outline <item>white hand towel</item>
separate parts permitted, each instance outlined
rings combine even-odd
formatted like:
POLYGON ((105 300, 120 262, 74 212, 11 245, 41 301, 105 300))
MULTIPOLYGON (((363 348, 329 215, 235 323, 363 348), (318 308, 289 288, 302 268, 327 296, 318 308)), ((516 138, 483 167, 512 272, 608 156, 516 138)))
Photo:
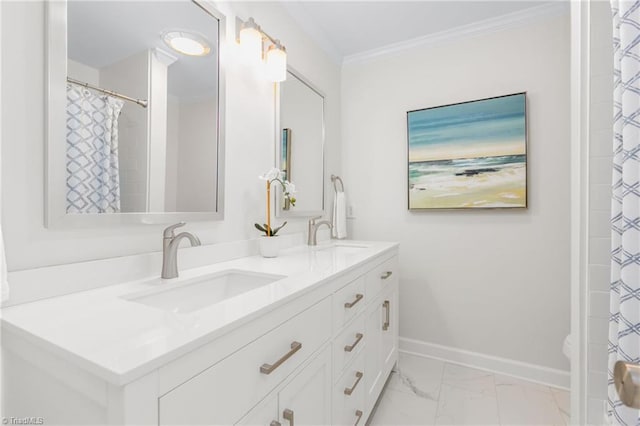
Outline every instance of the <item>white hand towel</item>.
POLYGON ((333 211, 333 224, 332 233, 333 237, 339 239, 343 239, 347 237, 346 210, 346 200, 344 192, 340 191, 335 193, 333 211))

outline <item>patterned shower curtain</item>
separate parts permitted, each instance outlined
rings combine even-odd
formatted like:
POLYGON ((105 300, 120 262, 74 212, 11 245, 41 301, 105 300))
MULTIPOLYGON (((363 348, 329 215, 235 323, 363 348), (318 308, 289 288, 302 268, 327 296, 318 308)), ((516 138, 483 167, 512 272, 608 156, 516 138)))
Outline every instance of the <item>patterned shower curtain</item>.
POLYGON ((118 158, 118 117, 123 106, 123 101, 106 95, 99 95, 79 86, 67 84, 67 143, 66 147, 67 185, 67 213, 114 213, 120 211, 119 167, 118 158))
POLYGON ((612 218, 612 249, 609 334, 608 357, 609 384, 608 389, 608 413, 612 424, 640 426, 640 410, 628 408, 619 399, 613 381, 614 363, 619 360, 636 363, 640 362, 640 1, 612 0, 614 41, 614 152, 612 218))

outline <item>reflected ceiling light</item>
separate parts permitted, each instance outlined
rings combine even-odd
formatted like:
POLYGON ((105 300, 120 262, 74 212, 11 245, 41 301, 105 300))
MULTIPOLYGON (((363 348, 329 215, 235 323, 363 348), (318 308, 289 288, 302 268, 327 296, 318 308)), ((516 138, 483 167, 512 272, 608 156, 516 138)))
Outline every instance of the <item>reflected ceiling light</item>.
POLYGON ((282 44, 264 31, 257 24, 253 18, 243 21, 239 18, 236 18, 236 28, 238 28, 237 39, 240 44, 245 60, 249 63, 254 64, 259 63, 264 57, 266 64, 265 68, 268 79, 273 82, 280 82, 286 80, 286 50, 282 44), (263 41, 271 42, 265 55, 263 41))
POLYGON ((274 44, 269 47, 266 56, 266 73, 269 80, 273 82, 281 82, 286 80, 287 68, 287 64, 286 49, 281 44, 279 40, 276 40, 274 44))
POLYGON ((207 56, 211 51, 209 44, 202 36, 193 33, 182 31, 170 31, 165 33, 164 33, 162 37, 165 43, 174 50, 182 54, 190 56, 207 56))

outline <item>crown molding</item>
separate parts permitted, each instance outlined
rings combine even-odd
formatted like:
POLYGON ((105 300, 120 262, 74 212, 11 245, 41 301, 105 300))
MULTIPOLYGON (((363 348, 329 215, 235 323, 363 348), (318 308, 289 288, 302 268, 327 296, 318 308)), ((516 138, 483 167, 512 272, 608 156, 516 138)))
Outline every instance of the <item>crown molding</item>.
POLYGON ((388 45, 343 57, 343 64, 365 62, 407 50, 461 39, 468 38, 512 28, 528 22, 560 16, 569 13, 569 1, 560 0, 496 17, 457 27, 451 29, 388 45))
POLYGON ((343 60, 343 56, 339 49, 334 44, 314 18, 310 15, 301 3, 296 1, 280 0, 281 5, 293 20, 302 28, 303 32, 324 51, 333 62, 339 66, 343 60))

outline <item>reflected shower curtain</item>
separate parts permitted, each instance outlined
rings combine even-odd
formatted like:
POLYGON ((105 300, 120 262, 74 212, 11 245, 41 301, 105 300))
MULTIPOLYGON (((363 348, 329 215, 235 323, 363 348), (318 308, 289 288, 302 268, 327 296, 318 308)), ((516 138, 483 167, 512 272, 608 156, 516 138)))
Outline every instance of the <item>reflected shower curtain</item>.
POLYGON ((628 1, 612 0, 614 41, 614 152, 612 218, 612 250, 609 333, 608 384, 608 413, 612 424, 640 426, 640 410, 628 408, 619 399, 613 381, 614 363, 619 360, 636 363, 640 362, 640 1, 628 1))
POLYGON ((119 168, 118 161, 118 117, 123 106, 123 101, 106 95, 99 95, 81 87, 67 84, 67 117, 66 156, 67 178, 66 209, 67 213, 114 213, 120 211, 119 168))

